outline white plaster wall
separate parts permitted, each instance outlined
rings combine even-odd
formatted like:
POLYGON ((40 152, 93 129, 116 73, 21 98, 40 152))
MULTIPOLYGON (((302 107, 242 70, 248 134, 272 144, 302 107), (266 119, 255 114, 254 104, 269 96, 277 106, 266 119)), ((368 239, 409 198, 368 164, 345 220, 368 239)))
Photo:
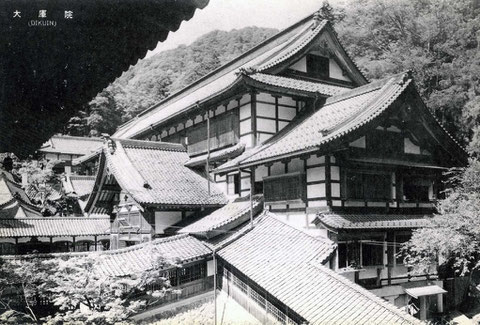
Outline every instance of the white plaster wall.
POLYGON ((276 132, 276 124, 274 120, 267 119, 261 118, 257 118, 257 131, 269 132, 274 133, 276 132))
POLYGON ((325 197, 326 195, 325 184, 315 184, 313 185, 307 185, 307 198, 312 198, 325 197))
POLYGON ((279 106, 279 118, 291 121, 295 116, 296 114, 296 109, 291 107, 289 107, 279 106))
POLYGON ((273 104, 257 103, 256 106, 256 112, 257 116, 266 117, 275 118, 275 105, 273 104))
POLYGON ((320 181, 326 180, 325 179, 325 166, 319 166, 321 167, 307 168, 307 182, 320 181))
POLYGON ((291 69, 298 71, 305 72, 306 74, 307 70, 306 57, 304 57, 289 67, 291 69))
POLYGON ((352 142, 350 144, 351 147, 364 148, 366 148, 366 141, 365 136, 363 136, 352 142))
POLYGON ((246 104, 248 105, 241 106, 239 110, 239 116, 241 120, 242 120, 251 116, 251 106, 250 104, 246 104))
POLYGON ((289 173, 294 172, 303 172, 304 170, 304 161, 298 158, 294 158, 296 159, 292 159, 288 164, 288 171, 289 173))
POLYGON ((308 158, 307 162, 307 166, 309 166, 319 164, 324 164, 325 162, 325 156, 323 156, 317 157, 316 155, 312 155, 308 158))
POLYGON ((413 143, 409 138, 404 138, 404 147, 405 153, 421 155, 421 148, 413 143))
POLYGON ((329 67, 330 77, 333 78, 345 81, 351 81, 351 79, 346 75, 344 75, 342 70, 335 60, 331 59, 329 59, 329 67))

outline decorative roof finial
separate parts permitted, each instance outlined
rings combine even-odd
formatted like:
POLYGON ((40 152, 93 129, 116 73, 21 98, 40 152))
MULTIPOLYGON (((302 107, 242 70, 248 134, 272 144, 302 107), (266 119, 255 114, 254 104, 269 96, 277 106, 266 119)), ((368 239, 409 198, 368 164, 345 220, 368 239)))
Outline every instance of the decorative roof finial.
POLYGON ((314 13, 313 17, 313 21, 312 30, 318 27, 322 19, 321 9, 320 9, 314 13))

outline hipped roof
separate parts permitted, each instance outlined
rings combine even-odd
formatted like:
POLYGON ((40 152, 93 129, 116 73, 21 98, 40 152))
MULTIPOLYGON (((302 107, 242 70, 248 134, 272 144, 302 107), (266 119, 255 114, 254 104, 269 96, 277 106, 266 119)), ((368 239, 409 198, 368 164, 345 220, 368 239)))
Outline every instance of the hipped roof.
MULTIPOLYGON (((184 206, 220 206, 228 202, 222 192, 212 182, 210 196, 208 192, 207 179, 200 174, 185 166, 185 162, 189 159, 185 148, 179 144, 147 141, 111 139, 104 147, 102 154, 106 159, 106 167, 98 172, 104 174, 107 168, 113 174, 120 187, 130 195, 134 201, 141 205, 158 205, 179 207, 184 206)), ((102 191, 101 186, 99 191, 94 191, 89 197, 86 209, 89 210, 94 201, 95 195, 102 191)), ((96 179, 96 185, 100 186, 102 178, 100 173, 96 179)))
MULTIPOLYGON (((111 276, 124 276, 138 274, 139 272, 146 271, 159 267, 163 268, 159 260, 166 260, 180 266, 207 257, 213 253, 200 241, 188 235, 177 235, 172 237, 163 238, 121 249, 97 252, 61 253, 33 255, 13 256, 5 259, 20 262, 26 260, 36 258, 42 258, 46 260, 53 258, 69 258, 89 256, 95 256, 99 270, 105 274, 111 276)), ((164 268, 171 268, 174 264, 166 264, 164 268)))
MULTIPOLYGON (((356 88, 349 90, 328 98, 323 106, 319 107, 311 116, 305 116, 292 121, 289 126, 284 129, 263 144, 244 153, 236 158, 218 167, 215 172, 222 173, 244 167, 252 166, 302 154, 317 152, 327 145, 335 140, 341 140, 353 132, 376 121, 390 108, 395 101, 409 89, 418 96, 410 72, 405 72, 356 88)), ((438 122, 430 111, 425 106, 420 109, 431 122, 432 127, 440 134, 443 141, 460 154, 456 157, 460 160, 465 160, 466 153, 438 122)))
POLYGON ((77 155, 88 155, 94 152, 103 145, 104 140, 100 138, 82 137, 71 136, 61 135, 55 135, 37 151, 44 153, 70 154, 77 155))

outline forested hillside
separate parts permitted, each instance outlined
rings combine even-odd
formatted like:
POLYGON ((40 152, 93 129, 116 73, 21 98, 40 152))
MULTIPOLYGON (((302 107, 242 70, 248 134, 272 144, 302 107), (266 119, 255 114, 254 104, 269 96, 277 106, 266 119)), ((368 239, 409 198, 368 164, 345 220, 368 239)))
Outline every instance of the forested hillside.
POLYGON ((98 135, 102 133, 112 134, 117 126, 133 117, 138 113, 215 69, 228 62, 276 33, 275 29, 248 27, 238 30, 226 31, 213 31, 201 37, 190 45, 162 52, 151 57, 140 61, 126 72, 112 84, 100 93, 77 116, 71 119, 64 132, 73 135, 98 135))
MULTIPOLYGON (((382 78, 401 71, 412 70, 419 90, 425 101, 439 119, 466 146, 473 137, 472 145, 479 146, 480 122, 480 54, 479 50, 480 32, 478 1, 473 0, 357 0, 327 10, 325 16, 334 21, 336 29, 343 43, 354 59, 370 79, 382 78)), ((65 133, 84 135, 114 132, 116 127, 144 109, 237 56, 275 33, 273 29, 250 27, 229 32, 215 31, 205 35, 190 45, 163 52, 140 62, 125 73, 91 102, 82 114, 74 118, 66 128, 65 133)))

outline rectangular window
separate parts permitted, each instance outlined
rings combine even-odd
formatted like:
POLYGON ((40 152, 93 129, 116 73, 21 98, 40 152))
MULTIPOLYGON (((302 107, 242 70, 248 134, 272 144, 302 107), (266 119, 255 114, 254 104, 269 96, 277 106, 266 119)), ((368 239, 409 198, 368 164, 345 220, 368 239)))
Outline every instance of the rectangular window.
POLYGON ((235 194, 240 194, 240 175, 238 172, 237 174, 229 175, 227 177, 227 186, 228 186, 227 190, 228 194, 232 195, 235 194))
POLYGON ((328 78, 329 76, 329 59, 325 57, 313 55, 307 55, 307 73, 313 77, 320 78, 328 78))
POLYGON ((384 200, 389 200, 391 197, 391 177, 390 173, 380 174, 356 172, 348 172, 346 185, 347 187, 347 199, 384 200))
POLYGON ((361 266, 360 255, 360 242, 356 241, 351 241, 353 242, 339 243, 338 246, 339 268, 349 267, 353 267, 353 268, 361 266))
POLYGON ((418 177, 411 176, 409 177, 404 177, 403 182, 403 189, 404 201, 409 202, 430 202, 430 189, 433 184, 432 180, 418 177))
MULTIPOLYGON (((238 115, 234 113, 226 113, 210 119, 210 132, 209 136, 210 146, 210 150, 221 148, 230 145, 234 144, 238 141, 239 135, 239 122, 238 115)), ((203 153, 207 151, 207 122, 203 121, 197 126, 187 129, 188 135, 188 146, 187 148, 189 155, 193 155, 203 153)))
POLYGON ((254 183, 254 194, 263 194, 263 181, 259 181, 254 183))
POLYGON ((383 265, 384 250, 384 246, 383 241, 376 240, 372 240, 372 242, 362 242, 362 266, 368 266, 383 265))
POLYGON ((305 201, 306 191, 305 174, 299 172, 281 175, 265 177, 263 183, 263 190, 266 203, 267 202, 290 201, 296 200, 300 200, 305 201))

